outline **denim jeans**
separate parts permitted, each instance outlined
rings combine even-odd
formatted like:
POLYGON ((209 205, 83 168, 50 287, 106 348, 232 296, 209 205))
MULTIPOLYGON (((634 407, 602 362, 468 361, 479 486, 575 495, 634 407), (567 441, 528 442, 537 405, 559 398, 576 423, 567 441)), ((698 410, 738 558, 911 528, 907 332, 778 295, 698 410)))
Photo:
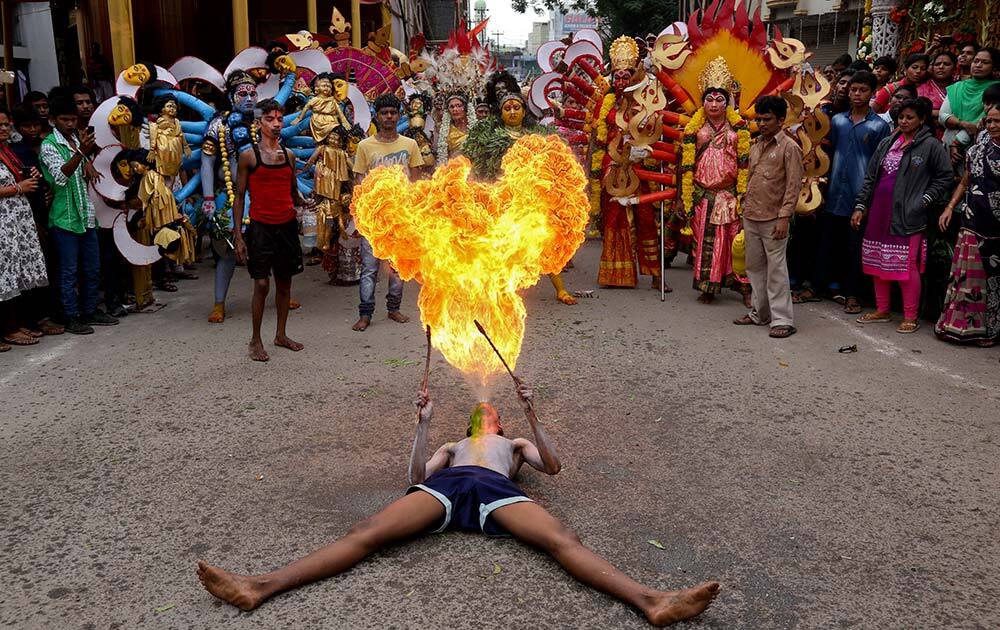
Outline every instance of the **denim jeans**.
MULTIPOLYGON (((366 238, 362 237, 360 250, 361 254, 362 269, 359 283, 360 295, 359 313, 361 317, 372 317, 375 309, 375 291, 378 273, 381 261, 374 256, 371 245, 366 238)), ((388 312, 398 312, 401 304, 404 284, 396 271, 390 268, 388 283, 388 291, 386 298, 388 312)))
POLYGON ((87 229, 82 235, 53 226, 49 232, 57 257, 59 294, 61 298, 64 317, 69 319, 92 315, 97 309, 100 278, 100 256, 97 229, 87 229), (79 299, 76 293, 79 286, 79 299))

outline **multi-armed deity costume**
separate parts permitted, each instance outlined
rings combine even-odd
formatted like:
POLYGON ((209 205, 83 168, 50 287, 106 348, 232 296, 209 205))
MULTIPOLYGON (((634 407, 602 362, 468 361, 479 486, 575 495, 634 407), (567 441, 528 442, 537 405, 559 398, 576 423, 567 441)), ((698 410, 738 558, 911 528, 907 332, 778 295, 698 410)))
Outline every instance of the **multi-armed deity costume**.
POLYGON ((659 275, 660 238, 667 237, 666 259, 673 256, 677 233, 693 233, 695 288, 711 296, 724 286, 743 287, 732 270, 732 248, 740 223, 740 198, 746 187, 746 162, 749 152, 749 124, 755 99, 766 94, 779 94, 790 104, 786 127, 793 130, 805 156, 806 176, 797 211, 812 212, 820 200, 819 185, 829 163, 818 144, 828 121, 816 107, 829 90, 829 82, 805 63, 809 56, 801 42, 783 37, 777 28, 770 43, 758 11, 751 18, 743 2, 720 0, 702 11, 694 11, 687 22, 668 26, 648 48, 648 59, 643 60, 646 41, 622 37, 611 46, 612 92, 601 74, 599 37, 586 31, 575 34, 569 45, 553 41, 539 48, 539 63, 545 71, 532 85, 532 102, 538 107, 555 109, 560 126, 575 131, 570 135, 593 134, 594 199, 600 191, 605 240, 599 277, 601 285, 635 286, 637 274, 659 275), (658 233, 652 203, 675 200, 662 237, 658 233), (707 117, 702 106, 721 97, 729 106, 707 117), (551 100, 572 98, 573 107, 550 107, 551 100))

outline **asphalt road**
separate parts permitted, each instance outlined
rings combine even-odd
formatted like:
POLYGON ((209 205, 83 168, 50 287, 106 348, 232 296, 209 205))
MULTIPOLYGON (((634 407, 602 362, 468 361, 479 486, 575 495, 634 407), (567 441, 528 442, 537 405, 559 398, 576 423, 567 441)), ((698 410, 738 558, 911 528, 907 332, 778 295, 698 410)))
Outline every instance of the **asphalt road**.
MULTIPOLYGON (((0 546, 0 628, 645 628, 644 619, 627 607, 577 584, 548 558, 515 542, 451 532, 383 552, 342 576, 279 596, 251 614, 220 604, 201 589, 194 572, 199 557, 238 572, 264 572, 331 540, 403 492, 423 346, 420 323, 399 325, 386 319, 381 284, 377 317, 367 333, 355 333, 357 288, 330 287, 315 266, 296 279, 293 293, 305 305, 291 317, 289 333, 307 345, 298 355, 272 347, 270 364, 253 364, 247 358, 249 283, 240 269, 225 325, 207 325, 212 273, 208 265, 157 313, 135 315, 90 337, 45 338, 39 347, 0 355, 0 546)), ((645 583, 666 589, 717 578, 723 594, 691 628, 1000 628, 1000 406, 1000 351, 954 347, 937 341, 927 328, 907 337, 884 325, 861 328, 830 302, 797 308, 799 335, 771 341, 764 330, 730 325, 742 310, 735 293, 711 307, 696 303, 687 268, 667 273, 676 291, 662 304, 653 290, 601 290, 575 307, 559 305, 546 281, 528 292, 528 330, 518 370, 536 390, 536 405, 560 452, 564 470, 555 478, 522 471, 524 489, 579 533, 584 542, 645 583), (839 346, 858 344, 857 354, 838 354, 839 346)), ((436 444, 463 433, 477 389, 435 354, 430 384, 437 407, 430 440, 436 444)), ((566 279, 572 290, 593 289, 600 243, 587 243, 566 279)), ((511 436, 526 434, 509 382, 500 379, 493 394, 511 436)), ((416 284, 408 284, 403 309, 415 315, 416 284)))

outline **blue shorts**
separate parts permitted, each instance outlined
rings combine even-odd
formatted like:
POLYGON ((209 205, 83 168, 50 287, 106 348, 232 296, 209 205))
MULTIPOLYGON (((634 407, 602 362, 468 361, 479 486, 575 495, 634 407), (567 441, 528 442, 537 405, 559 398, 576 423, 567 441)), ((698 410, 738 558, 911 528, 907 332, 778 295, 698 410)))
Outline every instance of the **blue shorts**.
POLYGON ((407 494, 417 491, 424 491, 439 500, 445 508, 445 516, 439 526, 434 529, 433 534, 450 528, 469 531, 478 531, 491 536, 507 535, 505 531, 489 518, 491 513, 498 508, 515 503, 531 501, 515 483, 500 473, 478 466, 461 466, 446 468, 435 473, 422 483, 409 487, 407 494))

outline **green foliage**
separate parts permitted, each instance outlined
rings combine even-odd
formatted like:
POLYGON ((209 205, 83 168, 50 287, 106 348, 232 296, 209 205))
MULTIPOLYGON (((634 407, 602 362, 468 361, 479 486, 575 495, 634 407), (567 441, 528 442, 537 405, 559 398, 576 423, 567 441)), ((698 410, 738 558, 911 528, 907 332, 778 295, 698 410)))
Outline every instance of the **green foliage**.
POLYGON ((594 17, 599 18, 600 28, 606 38, 615 37, 624 34, 636 36, 644 36, 650 33, 656 34, 668 25, 678 19, 679 0, 512 0, 512 7, 517 11, 523 13, 530 9, 537 13, 549 9, 563 12, 576 11, 585 12, 594 17))
MULTIPOLYGON (((500 120, 493 115, 486 119, 476 122, 470 129, 465 143, 461 152, 472 162, 474 178, 480 181, 493 181, 499 178, 502 160, 506 153, 515 142, 514 138, 506 131, 500 120)), ((551 128, 544 126, 531 124, 526 122, 524 129, 525 133, 542 134, 547 135, 554 132, 551 128)))

